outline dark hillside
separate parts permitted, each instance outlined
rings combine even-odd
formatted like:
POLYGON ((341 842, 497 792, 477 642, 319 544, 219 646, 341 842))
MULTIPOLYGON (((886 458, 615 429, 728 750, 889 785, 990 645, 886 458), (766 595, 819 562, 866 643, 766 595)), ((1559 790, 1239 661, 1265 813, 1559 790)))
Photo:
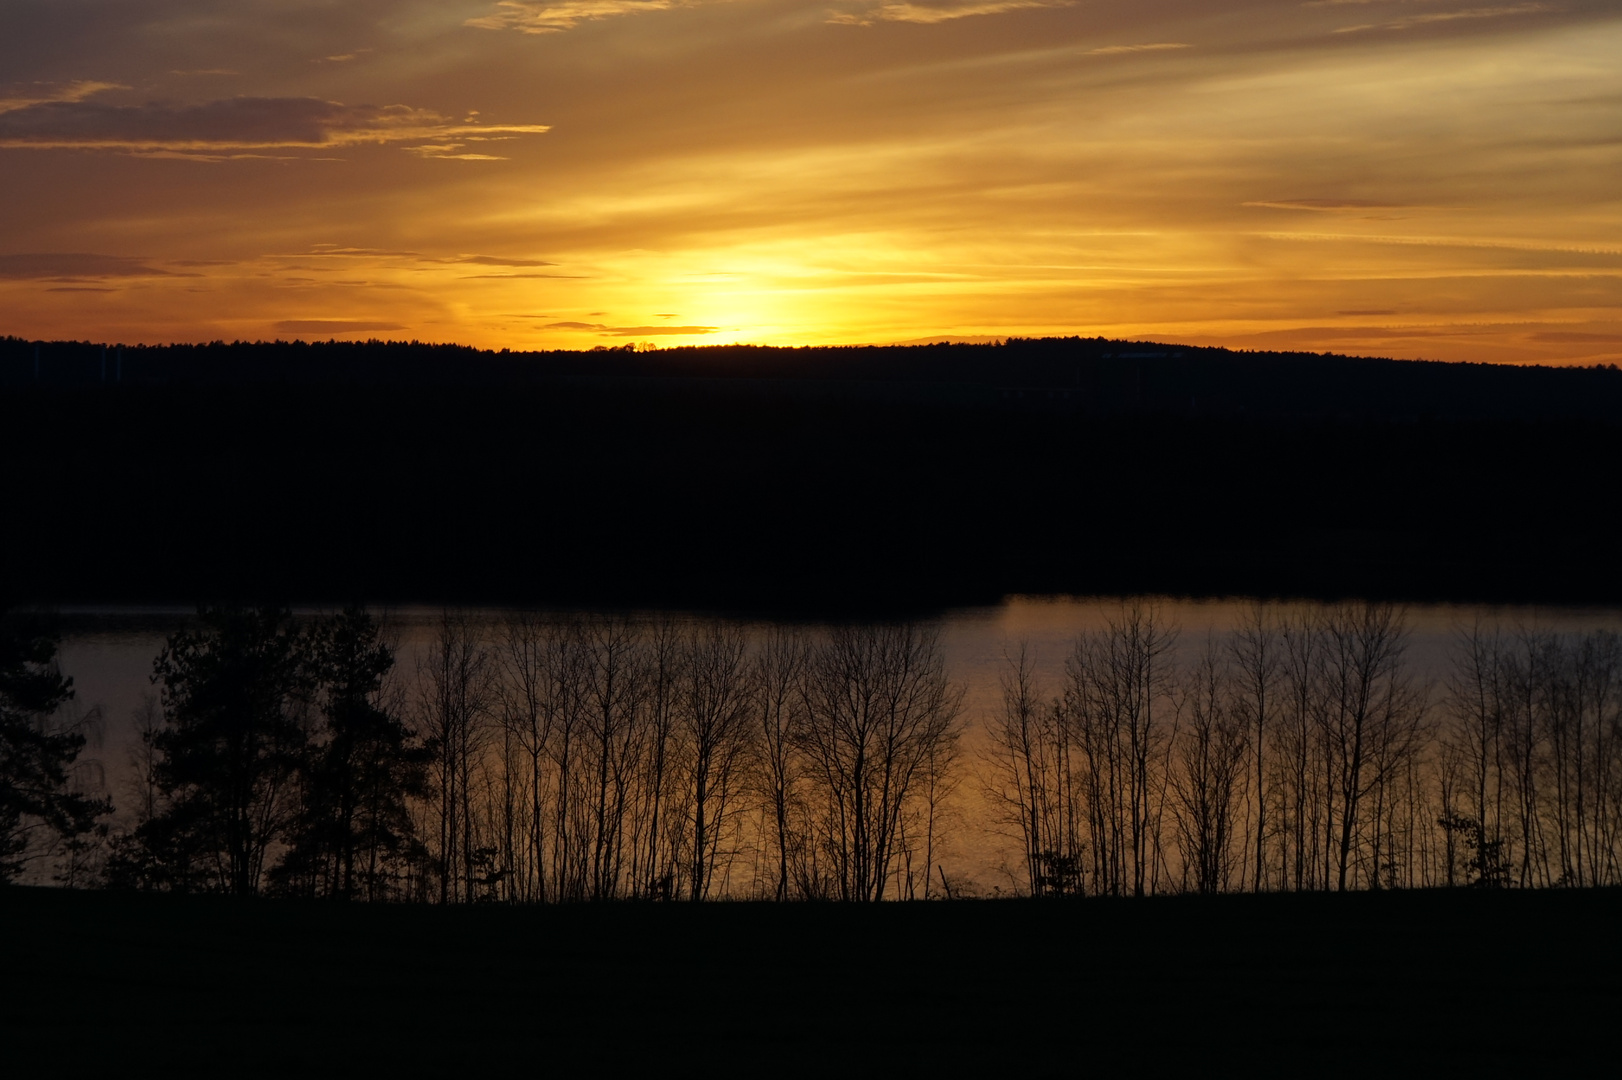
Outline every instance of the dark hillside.
POLYGON ((109 382, 100 381, 100 347, 41 346, 41 355, 78 348, 83 378, 18 382, 33 346, 11 340, 0 398, 0 455, 7 464, 5 556, 11 598, 51 602, 222 598, 669 604, 711 607, 958 605, 1016 592, 1362 595, 1410 599, 1612 601, 1621 599, 1611 479, 1622 473, 1622 371, 1510 369, 1185 350, 1082 341, 862 350, 704 349, 517 356, 413 345, 239 346, 111 351, 109 382))

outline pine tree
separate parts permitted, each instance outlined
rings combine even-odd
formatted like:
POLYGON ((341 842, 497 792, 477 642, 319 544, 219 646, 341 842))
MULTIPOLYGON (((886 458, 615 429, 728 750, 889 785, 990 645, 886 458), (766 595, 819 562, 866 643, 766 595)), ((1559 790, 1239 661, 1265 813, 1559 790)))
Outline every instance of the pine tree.
POLYGON ((10 619, 0 619, 0 885, 16 879, 30 860, 51 849, 55 843, 71 843, 95 829, 95 818, 110 811, 110 803, 72 790, 71 769, 86 740, 82 733, 56 730, 50 721, 59 708, 73 697, 72 683, 55 666, 57 639, 43 631, 10 619))
POLYGON ((138 828, 131 842, 121 845, 108 875, 113 882, 247 895, 258 893, 272 848, 283 840, 297 803, 296 779, 309 739, 305 720, 312 686, 304 639, 285 608, 204 610, 200 627, 172 635, 154 665, 153 680, 161 684, 165 726, 153 737, 156 783, 167 804, 164 811, 138 828))
POLYGON ((384 700, 385 679, 395 663, 392 650, 382 641, 377 623, 366 611, 353 607, 316 626, 309 636, 309 655, 323 722, 317 741, 311 745, 302 767, 304 800, 290 837, 291 849, 274 876, 280 886, 291 892, 341 899, 375 899, 387 894, 388 880, 427 855, 416 833, 407 799, 426 795, 426 768, 430 755, 384 700))

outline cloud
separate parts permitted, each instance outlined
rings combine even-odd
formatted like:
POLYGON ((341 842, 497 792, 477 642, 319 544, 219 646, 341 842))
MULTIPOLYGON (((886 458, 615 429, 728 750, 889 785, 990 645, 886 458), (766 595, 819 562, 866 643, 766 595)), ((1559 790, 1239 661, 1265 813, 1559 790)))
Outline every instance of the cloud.
POLYGON ((1530 340, 1546 343, 1609 344, 1622 343, 1622 334, 1590 333, 1555 331, 1533 333, 1530 340))
POLYGON ((1174 50, 1190 48, 1190 44, 1182 43, 1153 43, 1149 44, 1108 46, 1089 50, 1083 55, 1098 56, 1125 54, 1151 51, 1174 50))
POLYGON ((43 105, 59 103, 76 103, 102 91, 128 89, 124 85, 106 82, 81 80, 73 82, 33 84, 39 89, 24 91, 9 97, 0 97, 0 114, 8 113, 43 105))
POLYGON ((1542 3, 1524 3, 1516 5, 1474 8, 1445 12, 1436 12, 1402 17, 1385 23, 1358 25, 1338 28, 1334 33, 1356 33, 1372 31, 1400 31, 1426 25, 1463 20, 1489 19, 1541 13, 1551 10, 1549 5, 1542 3))
POLYGON ((286 257, 304 258, 309 257, 336 258, 424 258, 421 254, 413 251, 345 246, 324 243, 313 245, 309 251, 286 257))
POLYGON ((312 319, 313 320, 285 320, 277 322, 274 326, 274 332, 292 334, 332 334, 362 332, 382 332, 407 330, 406 326, 395 323, 363 321, 312 319))
POLYGON ((1622 257, 1622 249, 1547 242, 1504 239, 1482 239, 1459 236, 1340 234, 1331 233, 1283 232, 1257 234, 1269 240, 1320 243, 1343 242, 1380 245, 1408 246, 1543 253, 1606 259, 1622 257))
POLYGON ((137 258, 86 253, 16 253, 0 255, 0 280, 31 280, 78 283, 110 278, 176 276, 171 272, 156 268, 137 258))
POLYGON ((1305 198, 1301 199, 1261 200, 1243 202, 1241 206, 1329 213, 1351 211, 1384 210, 1412 208, 1397 204, 1365 200, 1305 198))
POLYGON ((604 336, 629 337, 663 335, 698 335, 714 333, 720 328, 713 326, 676 326, 666 325, 623 327, 617 327, 600 324, 571 321, 549 323, 543 329, 561 329, 596 332, 604 336))
POLYGON ((433 111, 401 105, 350 105, 313 98, 238 97, 191 105, 156 103, 133 106, 117 106, 83 100, 91 91, 78 98, 33 102, 0 113, 0 147, 43 149, 95 149, 137 154, 219 155, 230 152, 275 149, 325 149, 471 135, 523 135, 547 132, 547 125, 460 125, 433 111))
POLYGON ((682 326, 658 325, 656 326, 616 327, 605 328, 604 332, 613 336, 627 337, 634 336, 675 335, 697 335, 715 333, 720 327, 710 326, 682 326))
POLYGON ((484 266, 503 267, 539 267, 557 265, 551 261, 532 259, 515 259, 474 254, 459 256, 455 258, 439 260, 443 262, 484 266))
POLYGON ((466 144, 460 143, 451 143, 447 144, 431 144, 401 148, 426 160, 468 160, 491 161, 510 160, 502 156, 474 153, 456 153, 466 144))
POLYGON ((842 13, 831 16, 826 22, 834 24, 869 26, 879 22, 899 22, 930 25, 966 17, 997 14, 1018 10, 1072 6, 1075 0, 990 0, 947 7, 937 7, 915 4, 905 1, 885 4, 862 13, 842 13))
POLYGON ((499 10, 489 15, 466 20, 464 26, 482 29, 516 31, 528 34, 542 34, 566 31, 584 21, 669 9, 687 5, 671 0, 566 0, 556 3, 539 0, 500 0, 496 6, 499 10))

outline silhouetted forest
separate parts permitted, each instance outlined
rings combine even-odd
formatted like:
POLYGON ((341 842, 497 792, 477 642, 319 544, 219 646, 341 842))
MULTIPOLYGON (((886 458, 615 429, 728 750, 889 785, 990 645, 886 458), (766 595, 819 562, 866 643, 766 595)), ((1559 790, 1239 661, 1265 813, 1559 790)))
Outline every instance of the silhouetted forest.
POLYGON ((1270 354, 1083 339, 881 348, 771 349, 746 346, 521 354, 413 344, 288 343, 147 347, 0 341, 0 449, 8 468, 5 595, 23 601, 192 601, 204 599, 620 604, 764 610, 903 611, 987 601, 1012 592, 1237 594, 1412 599, 1614 601, 1622 597, 1607 479, 1622 472, 1622 373, 1612 369, 1537 369, 1270 354))
POLYGON ((444 611, 405 671, 376 616, 358 608, 297 620, 285 609, 210 608, 170 636, 151 666, 156 691, 136 711, 137 741, 122 769, 80 760, 84 728, 45 632, 12 633, 0 691, 0 882, 19 877, 154 891, 449 903, 741 899, 876 901, 1005 893, 1035 897, 1622 885, 1622 639, 1612 630, 1565 633, 1475 625, 1456 636, 1447 670, 1423 679, 1408 655, 1410 632, 1400 608, 1367 602, 1282 607, 1259 603, 1196 651, 1173 652, 1178 631, 1154 605, 1126 601, 1043 666, 1024 648, 1004 656, 997 705, 965 715, 965 686, 948 678, 937 631, 920 624, 746 627, 733 621, 512 612, 492 621, 444 611), (948 874, 942 853, 976 830, 1002 837, 1011 856, 976 875, 948 874))

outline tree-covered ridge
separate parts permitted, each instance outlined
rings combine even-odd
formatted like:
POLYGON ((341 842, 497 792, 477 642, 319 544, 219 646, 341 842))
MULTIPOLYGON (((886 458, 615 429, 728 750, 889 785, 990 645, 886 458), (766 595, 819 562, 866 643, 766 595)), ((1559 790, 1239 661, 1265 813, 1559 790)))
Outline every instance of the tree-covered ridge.
MULTIPOLYGON (((749 379, 580 378, 533 385, 250 384, 124 386, 118 390, 11 387, 0 393, 0 459, 8 462, 8 508, 30 527, 0 532, 0 592, 41 603, 191 603, 200 598, 344 603, 551 604, 843 612, 940 610, 1018 593, 1359 596, 1415 601, 1611 602, 1622 598, 1609 476, 1622 472, 1622 443, 1613 419, 1551 419, 1520 389, 1549 378, 1607 417, 1607 386, 1622 372, 1482 370, 1511 389, 1493 400, 1532 411, 1533 419, 1457 419, 1394 394, 1312 396, 1314 412, 1215 410, 1212 396, 1179 392, 1162 411, 1048 407, 1047 390, 1008 400, 1028 406, 961 407, 877 392, 864 397, 756 393, 749 379)), ((1467 379, 1449 365, 1415 365, 1467 379)))
POLYGON ((640 349, 633 345, 584 351, 495 351, 413 341, 222 342, 152 346, 77 342, 41 342, 0 338, 0 386, 67 389, 281 385, 537 389, 590 385, 623 393, 712 397, 739 402, 768 400, 900 403, 958 410, 1055 411, 1081 415, 1152 414, 1309 420, 1519 420, 1583 419, 1622 423, 1622 374, 1613 363, 1564 368, 1413 361, 1331 354, 1265 352, 1098 338, 1010 338, 999 343, 804 347, 725 345, 640 349))

